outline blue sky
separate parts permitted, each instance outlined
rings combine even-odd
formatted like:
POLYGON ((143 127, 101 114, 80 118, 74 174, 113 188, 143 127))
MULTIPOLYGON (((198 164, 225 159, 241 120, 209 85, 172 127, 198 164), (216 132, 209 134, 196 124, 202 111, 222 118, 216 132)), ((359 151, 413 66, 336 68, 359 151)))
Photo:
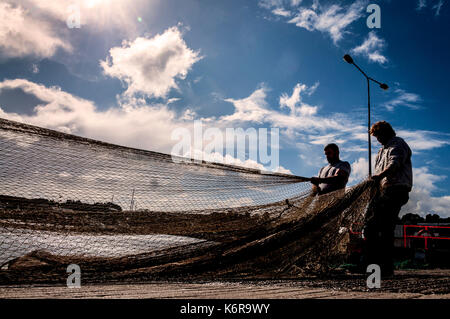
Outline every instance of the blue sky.
MULTIPOLYGON (((450 3, 444 0, 385 1, 236 0, 219 1, 193 0, 64 0, 51 2, 40 0, 5 0, 0 6, 0 116, 115 143, 170 153, 175 142, 170 133, 181 127, 191 128, 194 120, 202 119, 206 127, 280 128, 279 170, 303 176, 313 176, 325 162, 322 150, 325 143, 336 142, 341 146, 342 158, 351 162, 353 170, 351 184, 367 176, 366 82, 360 73, 341 59, 344 54, 350 53, 358 64, 373 77, 390 85, 388 92, 372 84, 372 122, 387 119, 412 148, 415 184, 410 201, 401 212, 431 213, 450 216, 450 169, 447 158, 450 154, 449 107, 450 94, 446 77, 450 69, 449 53, 450 3), (368 29, 366 8, 373 2, 381 7, 381 28, 368 29), (67 23, 75 9, 79 8, 81 28, 69 28, 67 23)), ((237 159, 235 163, 261 168, 262 164, 249 160, 242 164, 237 159)), ((380 145, 373 139, 373 153, 380 145)))

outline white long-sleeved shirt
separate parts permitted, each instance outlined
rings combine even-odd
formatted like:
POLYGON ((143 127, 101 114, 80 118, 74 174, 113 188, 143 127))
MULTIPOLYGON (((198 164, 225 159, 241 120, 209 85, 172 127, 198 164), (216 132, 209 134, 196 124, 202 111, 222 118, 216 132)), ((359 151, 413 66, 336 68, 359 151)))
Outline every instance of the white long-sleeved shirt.
POLYGON ((375 167, 375 174, 379 174, 389 167, 393 166, 390 174, 382 179, 380 184, 383 189, 391 186, 404 186, 411 190, 413 183, 412 165, 411 160, 412 152, 409 146, 402 138, 395 136, 384 145, 379 151, 376 158, 375 167))

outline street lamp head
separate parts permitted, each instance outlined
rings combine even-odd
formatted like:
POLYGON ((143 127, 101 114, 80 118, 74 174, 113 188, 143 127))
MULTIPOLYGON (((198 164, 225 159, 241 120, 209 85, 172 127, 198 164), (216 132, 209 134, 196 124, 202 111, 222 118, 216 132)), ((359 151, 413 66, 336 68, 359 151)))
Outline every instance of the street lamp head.
POLYGON ((343 58, 347 63, 351 64, 355 63, 354 62, 351 56, 347 54, 346 55, 345 54, 343 58))
POLYGON ((380 83, 380 88, 384 90, 388 90, 388 88, 389 88, 387 84, 383 83, 381 85, 380 83))

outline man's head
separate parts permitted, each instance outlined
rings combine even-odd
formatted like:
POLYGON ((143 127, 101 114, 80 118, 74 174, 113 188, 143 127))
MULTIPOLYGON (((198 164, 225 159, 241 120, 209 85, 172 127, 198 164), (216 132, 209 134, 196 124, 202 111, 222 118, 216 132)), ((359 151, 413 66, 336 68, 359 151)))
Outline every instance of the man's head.
POLYGON ((331 164, 339 160, 339 149, 337 145, 333 143, 331 144, 329 144, 324 147, 324 152, 326 156, 328 162, 331 164))
POLYGON ((384 145, 392 138, 396 136, 396 134, 392 127, 388 122, 384 121, 380 121, 374 124, 373 124, 370 130, 370 134, 375 137, 376 137, 377 141, 383 145, 384 145))

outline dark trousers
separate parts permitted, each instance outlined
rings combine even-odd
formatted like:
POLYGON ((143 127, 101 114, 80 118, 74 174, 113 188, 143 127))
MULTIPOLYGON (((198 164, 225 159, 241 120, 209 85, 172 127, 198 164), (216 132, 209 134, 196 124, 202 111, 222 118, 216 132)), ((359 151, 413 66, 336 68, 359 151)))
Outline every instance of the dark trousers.
POLYGON ((408 202, 409 198, 409 190, 404 188, 396 187, 392 187, 381 191, 378 197, 372 201, 368 208, 368 218, 364 227, 365 247, 365 265, 376 264, 380 266, 382 275, 390 275, 393 271, 393 260, 394 234, 395 224, 399 213, 402 206, 408 202))

